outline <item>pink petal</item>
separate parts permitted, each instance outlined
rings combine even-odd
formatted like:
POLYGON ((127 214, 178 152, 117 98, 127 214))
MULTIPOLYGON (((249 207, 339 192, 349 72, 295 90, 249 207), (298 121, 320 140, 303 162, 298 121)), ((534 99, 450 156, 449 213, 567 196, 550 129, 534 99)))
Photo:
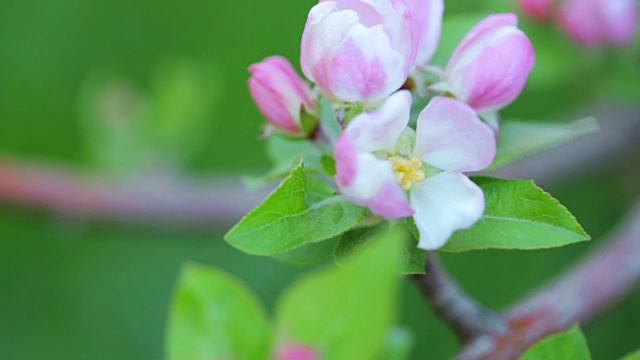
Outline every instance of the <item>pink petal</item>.
POLYGON ((606 43, 606 35, 602 27, 602 23, 598 19, 598 9, 592 5, 590 5, 591 1, 577 0, 567 0, 559 7, 558 21, 561 28, 575 41, 582 45, 589 46, 600 45, 606 43))
POLYGON ((638 30, 639 20, 639 6, 637 0, 607 0, 606 2, 602 2, 604 15, 608 29, 607 33, 610 42, 614 44, 626 44, 631 42, 635 37, 638 30))
POLYGON ((435 53, 439 44, 442 28, 442 24, 444 9, 444 0, 405 0, 411 10, 414 21, 414 27, 417 34, 417 51, 415 63, 418 67, 423 67, 427 66, 435 53))
POLYGON ((325 90, 327 81, 326 76, 328 61, 331 57, 335 48, 343 41, 346 35, 353 26, 357 25, 359 20, 357 14, 351 11, 337 11, 337 9, 335 1, 326 1, 315 5, 310 11, 302 36, 300 61, 302 70, 305 76, 316 83, 322 83, 326 85, 320 87, 325 90))
POLYGON ((479 119, 475 111, 463 102, 456 99, 438 96, 434 98, 419 115, 417 125, 416 145, 414 151, 414 156, 418 157, 428 164, 443 170, 466 172, 482 170, 492 163, 496 153, 496 141, 492 129, 479 119))
POLYGON ((456 48, 447 66, 447 72, 451 73, 454 67, 462 67, 467 66, 470 61, 482 50, 489 37, 497 30, 503 27, 510 26, 517 26, 517 17, 515 14, 508 13, 504 14, 498 14, 489 16, 484 19, 478 24, 467 34, 456 48))
POLYGON ((348 102, 357 102, 362 101, 375 102, 385 98, 401 87, 406 80, 407 75, 405 69, 405 57, 392 48, 388 37, 381 25, 368 28, 358 24, 350 30, 342 44, 336 48, 333 56, 330 61, 327 74, 329 91, 338 99, 348 102))
POLYGON ((478 111, 494 111, 503 108, 515 100, 523 91, 535 62, 535 57, 532 45, 528 37, 518 30, 514 30, 509 34, 505 34, 500 38, 487 45, 484 51, 470 64, 462 78, 462 86, 470 90, 466 98, 468 104, 478 111))
POLYGON ((271 56, 259 63, 254 64, 249 67, 251 74, 248 84, 252 97, 265 117, 278 129, 292 133, 300 133, 300 113, 303 106, 308 111, 314 111, 315 106, 309 86, 300 78, 290 63, 284 58, 280 56, 271 56))
POLYGON ((469 228, 481 218, 485 208, 484 195, 481 189, 464 175, 452 172, 444 172, 431 177, 420 183, 420 187, 412 190, 410 194, 410 203, 415 210, 414 219, 420 235, 418 247, 427 250, 434 250, 444 246, 455 231, 469 228))
POLYGON ((355 117, 350 123, 345 131, 349 134, 359 152, 370 152, 382 150, 393 151, 399 138, 409 121, 412 99, 410 92, 405 90, 392 94, 379 109, 373 112, 365 112, 355 117))
POLYGON ((456 49, 446 68, 446 76, 455 95, 469 104, 478 111, 496 111, 507 105, 517 98, 523 89, 535 62, 535 57, 532 45, 526 35, 516 27, 517 17, 513 14, 501 14, 488 17, 482 21, 467 35, 456 49))
POLYGON ((358 165, 357 160, 357 151, 355 145, 347 132, 343 132, 337 140, 334 150, 334 157, 336 161, 336 181, 343 186, 350 186, 354 180, 357 174, 358 165))
MULTIPOLYGON (((396 179, 395 173, 388 161, 379 159, 371 153, 359 153, 357 156, 357 169, 355 177, 351 178, 349 184, 342 183, 341 175, 336 175, 336 181, 342 193, 353 202, 359 205, 369 207, 372 212, 380 216, 390 219, 405 217, 413 215, 413 211, 409 205, 406 194, 396 179)), ((342 159, 336 158, 336 165, 339 172, 342 166, 340 163, 342 159)))

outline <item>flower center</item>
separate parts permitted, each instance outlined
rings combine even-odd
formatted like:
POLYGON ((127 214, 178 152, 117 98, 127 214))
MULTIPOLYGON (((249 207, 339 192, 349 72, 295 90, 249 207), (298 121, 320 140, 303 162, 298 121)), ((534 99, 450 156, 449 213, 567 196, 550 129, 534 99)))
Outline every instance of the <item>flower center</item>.
POLYGON ((394 156, 389 158, 389 160, 393 168, 396 173, 396 177, 398 181, 405 190, 409 190, 414 182, 424 180, 426 177, 425 173, 422 169, 424 163, 419 159, 415 157, 394 156))

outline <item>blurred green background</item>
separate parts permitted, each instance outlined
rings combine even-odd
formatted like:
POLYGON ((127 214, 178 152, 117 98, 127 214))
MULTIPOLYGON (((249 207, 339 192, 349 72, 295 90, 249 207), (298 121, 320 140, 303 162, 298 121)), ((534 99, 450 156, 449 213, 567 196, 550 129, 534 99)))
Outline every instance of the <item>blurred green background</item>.
MULTIPOLYGON (((97 167, 88 154, 91 141, 79 120, 78 106, 81 91, 95 72, 105 72, 137 84, 144 93, 153 88, 153 76, 161 64, 177 59, 206 65, 215 81, 207 119, 199 130, 207 136, 185 166, 190 173, 256 174, 269 168, 261 144, 256 140, 263 122, 246 89, 247 66, 272 54, 283 54, 297 66, 299 39, 308 11, 315 1, 205 1, 44 0, 22 1, 4 1, 0 15, 0 152, 29 160, 60 162, 87 169, 97 167)), ((75 220, 0 204, 0 359, 162 359, 164 325, 173 286, 182 263, 191 260, 220 267, 245 280, 271 308, 280 291, 302 271, 268 259, 246 256, 223 243, 224 227, 211 231, 159 230, 75 220)), ((623 213, 637 191, 640 175, 637 167, 614 163, 604 171, 593 172, 579 181, 547 189, 571 209, 595 240, 589 243, 558 249, 530 252, 504 252, 492 251, 443 256, 446 264, 469 292, 486 304, 501 309, 571 264, 578 256, 597 244, 623 213)), ((640 323, 640 292, 634 294, 608 315, 585 329, 595 359, 613 359, 640 347, 636 324, 640 323)), ((432 315, 415 288, 407 281, 399 321, 416 331, 415 359, 444 359, 453 356, 458 345, 452 332, 432 315)), ((550 89, 532 86, 506 114, 525 118, 546 117, 566 110, 566 100, 588 100, 589 88, 575 91, 575 83, 560 80, 550 89)), ((447 1, 447 16, 481 9, 481 5, 465 1, 447 1)), ((562 71, 567 59, 558 59, 556 69, 538 76, 550 78, 562 71)), ((568 51, 578 58, 580 53, 569 44, 568 51)), ((544 58, 553 62, 553 52, 544 58)))

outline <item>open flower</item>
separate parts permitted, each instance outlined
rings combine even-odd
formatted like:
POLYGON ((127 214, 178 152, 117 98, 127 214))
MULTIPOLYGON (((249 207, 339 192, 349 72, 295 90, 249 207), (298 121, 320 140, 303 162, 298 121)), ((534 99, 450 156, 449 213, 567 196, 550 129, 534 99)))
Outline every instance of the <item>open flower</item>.
POLYGON ((381 0, 377 1, 363 0, 340 0, 330 1, 322 0, 311 9, 302 37, 301 48, 301 65, 305 76, 314 82, 331 101, 374 103, 383 99, 403 85, 411 68, 418 58, 420 63, 427 63, 435 51, 439 39, 442 20, 443 0, 381 0))
POLYGON ((632 41, 638 29, 639 8, 637 0, 566 0, 559 8, 558 20, 561 27, 567 34, 581 45, 590 46, 599 46, 607 44, 615 44, 619 45, 626 44, 632 41))
POLYGON ((526 83, 535 61, 535 55, 531 42, 525 34, 517 28, 517 15, 507 13, 488 16, 478 24, 467 34, 456 48, 446 67, 444 82, 434 85, 431 89, 451 93, 457 98, 464 101, 479 112, 490 112, 499 110, 512 102, 520 95, 526 83))
POLYGON ((271 56, 259 63, 254 64, 249 67, 251 74, 248 84, 251 95, 262 113, 276 130, 293 135, 305 135, 306 130, 301 117, 303 111, 311 113, 315 113, 315 99, 308 85, 296 72, 292 65, 282 56, 271 56))
POLYGON ((491 129, 479 119, 474 110, 460 100, 444 97, 435 97, 419 115, 416 132, 408 127, 412 99, 409 91, 399 91, 388 98, 381 108, 374 112, 363 113, 355 117, 338 139, 334 153, 337 171, 336 181, 343 194, 356 204, 369 207, 372 212, 389 219, 413 216, 420 234, 418 247, 428 250, 441 248, 456 230, 468 228, 480 219, 484 210, 484 195, 481 189, 466 177, 462 172, 482 170, 492 163, 496 150, 495 138, 491 129))

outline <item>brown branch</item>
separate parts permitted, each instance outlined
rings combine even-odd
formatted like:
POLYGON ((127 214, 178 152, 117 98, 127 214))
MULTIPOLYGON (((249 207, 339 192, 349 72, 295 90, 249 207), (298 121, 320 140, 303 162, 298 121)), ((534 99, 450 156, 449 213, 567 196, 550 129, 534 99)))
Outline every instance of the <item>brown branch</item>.
POLYGON ((436 255, 430 252, 427 257, 424 275, 415 275, 411 277, 437 314, 452 327, 462 341, 466 342, 475 337, 487 333, 501 333, 507 330, 507 326, 499 315, 492 310, 481 307, 476 301, 468 296, 448 275, 440 263, 436 255))
POLYGON ((632 210, 608 243, 597 249, 568 272, 514 306, 504 314, 509 328, 507 333, 492 333, 477 337, 457 357, 461 360, 486 359, 498 360, 505 359, 514 359, 534 343, 550 334, 566 329, 576 323, 583 323, 592 320, 618 302, 634 288, 640 281, 640 201, 632 210))
POLYGON ((49 211, 74 218, 142 224, 152 224, 156 226, 193 226, 208 227, 216 225, 227 225, 236 221, 240 218, 266 196, 266 191, 250 192, 237 180, 216 178, 205 181, 178 179, 165 176, 143 176, 120 180, 106 177, 90 176, 73 170, 43 165, 27 165, 23 162, 0 158, 0 202, 49 211))

